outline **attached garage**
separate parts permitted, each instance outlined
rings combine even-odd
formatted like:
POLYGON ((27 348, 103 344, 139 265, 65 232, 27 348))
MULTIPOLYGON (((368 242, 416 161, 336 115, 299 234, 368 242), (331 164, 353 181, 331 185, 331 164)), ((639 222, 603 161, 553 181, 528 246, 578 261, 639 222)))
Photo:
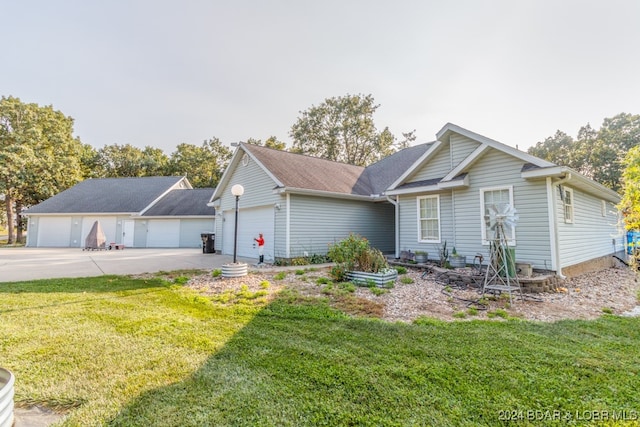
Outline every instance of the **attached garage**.
MULTIPOLYGON (((254 258, 258 258, 258 252, 256 243, 253 239, 258 237, 259 233, 263 234, 265 241, 264 254, 266 260, 274 260, 274 210, 273 206, 254 208, 240 209, 238 213, 238 230, 237 255, 241 257, 254 258)), ((234 238, 235 210, 229 210, 224 212, 223 235, 223 254, 233 254, 234 238)))

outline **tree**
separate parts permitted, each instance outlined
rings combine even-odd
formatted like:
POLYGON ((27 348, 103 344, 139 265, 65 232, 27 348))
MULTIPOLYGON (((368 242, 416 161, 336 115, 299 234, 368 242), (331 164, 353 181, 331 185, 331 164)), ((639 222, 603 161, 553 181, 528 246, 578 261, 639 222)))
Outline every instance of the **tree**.
POLYGON ((626 228, 630 230, 640 230, 640 145, 636 145, 627 153, 622 162, 624 169, 622 175, 622 189, 623 197, 619 205, 619 209, 623 212, 626 228))
POLYGON ((270 136, 263 145, 262 140, 251 138, 250 137, 247 141, 248 144, 252 144, 262 146, 269 148, 283 151, 286 150, 286 143, 280 141, 274 136, 270 136))
POLYGON ((96 157, 92 161, 96 166, 95 170, 98 177, 130 177, 153 176, 161 176, 166 174, 169 158, 165 155, 161 149, 146 146, 143 150, 129 144, 120 145, 118 144, 106 145, 97 151, 96 157))
POLYGON ((22 208, 42 201, 73 185, 82 179, 81 156, 83 149, 80 140, 73 137, 73 119, 56 110, 51 106, 42 107, 33 103, 28 104, 21 102, 19 98, 3 96, 0 100, 0 193, 4 195, 5 207, 9 237, 8 242, 13 243, 14 231, 18 242, 22 242, 23 223, 21 214, 22 208))
POLYGON ((232 155, 230 149, 222 144, 219 139, 214 137, 214 138, 207 140, 200 146, 183 143, 178 145, 176 150, 171 156, 168 168, 170 174, 177 175, 186 175, 189 180, 194 187, 214 187, 219 181, 232 155))
POLYGON ((580 129, 576 141, 562 131, 557 131, 553 137, 548 138, 543 142, 539 142, 528 150, 529 153, 560 165, 568 166, 575 170, 616 191, 620 190, 620 180, 623 167, 622 163, 625 155, 632 147, 640 143, 640 115, 621 113, 611 118, 605 118, 600 129, 596 131, 588 124, 580 129))
POLYGON ((387 156, 396 150, 393 146, 395 139, 387 127, 382 132, 378 132, 374 124, 373 115, 379 106, 374 103, 373 95, 347 95, 342 97, 327 98, 321 105, 314 106, 303 112, 291 129, 289 134, 293 139, 293 146, 291 151, 355 165, 365 166, 387 156))

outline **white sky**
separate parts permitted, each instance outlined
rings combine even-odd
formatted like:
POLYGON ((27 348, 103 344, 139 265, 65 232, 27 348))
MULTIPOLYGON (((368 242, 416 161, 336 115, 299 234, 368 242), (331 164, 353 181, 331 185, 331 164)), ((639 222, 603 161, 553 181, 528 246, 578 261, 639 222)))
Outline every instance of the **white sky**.
POLYGON ((640 0, 387 0, 256 0, 252 1, 182 0, 112 0, 106 1, 66 0, 0 0, 0 95, 20 97, 22 101, 52 106, 75 119, 75 134, 96 148, 112 143, 159 147, 169 155, 179 143, 199 144, 215 135, 226 143, 254 138, 265 140, 272 135, 290 144, 289 130, 301 112, 327 98, 349 94, 372 94, 380 106, 373 118, 380 131, 387 125, 396 136, 416 128, 419 142, 429 142, 447 121, 523 150, 560 130, 574 136, 586 122, 599 129, 603 119, 623 112, 640 114, 640 0))

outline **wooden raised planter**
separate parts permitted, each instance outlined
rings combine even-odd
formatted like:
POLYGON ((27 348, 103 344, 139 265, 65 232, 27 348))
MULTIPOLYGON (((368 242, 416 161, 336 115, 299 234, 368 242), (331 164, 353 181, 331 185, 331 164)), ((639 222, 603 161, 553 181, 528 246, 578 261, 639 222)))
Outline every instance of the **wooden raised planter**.
POLYGON ((351 271, 346 273, 347 279, 357 285, 366 285, 374 284, 380 287, 386 285, 390 282, 392 283, 396 281, 398 275, 397 270, 393 269, 389 269, 382 272, 376 273, 371 273, 356 271, 351 271))

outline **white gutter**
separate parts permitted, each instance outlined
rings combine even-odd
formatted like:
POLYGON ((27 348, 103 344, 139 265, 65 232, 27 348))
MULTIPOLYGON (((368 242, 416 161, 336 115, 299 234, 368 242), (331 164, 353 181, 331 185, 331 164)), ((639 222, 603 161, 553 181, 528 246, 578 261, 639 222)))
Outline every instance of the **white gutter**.
MULTIPOLYGON (((399 226, 400 222, 399 221, 399 201, 391 199, 391 197, 387 195, 386 200, 392 204, 395 208, 395 258, 400 258, 399 244, 399 226)), ((397 198, 400 196, 396 196, 397 198)))

